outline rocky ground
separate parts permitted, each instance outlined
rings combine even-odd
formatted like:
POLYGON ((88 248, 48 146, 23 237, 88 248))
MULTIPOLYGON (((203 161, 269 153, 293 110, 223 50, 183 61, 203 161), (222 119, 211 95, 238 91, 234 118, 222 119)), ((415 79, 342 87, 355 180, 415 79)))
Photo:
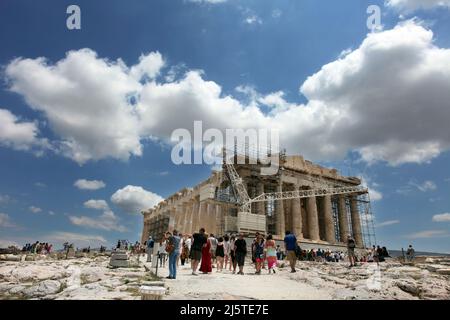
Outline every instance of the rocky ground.
POLYGON ((249 266, 245 269, 246 275, 235 275, 228 271, 217 273, 214 268, 212 274, 193 276, 188 266, 180 266, 177 280, 166 280, 167 268, 159 268, 158 273, 162 280, 149 271, 149 265, 145 263, 145 256, 133 257, 134 266, 130 268, 109 268, 109 256, 103 255, 82 256, 65 260, 59 257, 2 255, 0 259, 0 299, 141 299, 139 288, 144 285, 166 286, 166 299, 364 299, 450 299, 450 258, 419 258, 414 265, 404 265, 393 259, 381 264, 378 269, 375 264, 366 264, 350 269, 343 263, 298 262, 296 273, 290 273, 289 268, 280 263, 275 275, 268 275, 264 269, 262 275, 253 275, 254 269, 249 266))

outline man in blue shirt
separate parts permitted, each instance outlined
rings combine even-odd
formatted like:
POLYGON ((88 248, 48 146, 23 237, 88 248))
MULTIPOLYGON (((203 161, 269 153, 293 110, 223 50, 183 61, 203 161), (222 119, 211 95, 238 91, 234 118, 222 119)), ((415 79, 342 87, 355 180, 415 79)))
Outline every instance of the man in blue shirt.
POLYGON ((295 273, 296 271, 295 269, 297 258, 296 254, 297 240, 294 234, 293 235, 290 231, 286 231, 284 240, 285 248, 285 249, 287 253, 287 257, 290 264, 291 269, 291 273, 295 273))
POLYGON ((176 262, 180 253, 180 243, 181 239, 178 234, 177 230, 173 230, 173 235, 169 237, 168 241, 169 245, 173 247, 173 249, 169 254, 169 275, 166 279, 176 279, 176 262))
POLYGON ((147 241, 147 262, 152 262, 152 258, 154 245, 154 241, 150 235, 147 241))

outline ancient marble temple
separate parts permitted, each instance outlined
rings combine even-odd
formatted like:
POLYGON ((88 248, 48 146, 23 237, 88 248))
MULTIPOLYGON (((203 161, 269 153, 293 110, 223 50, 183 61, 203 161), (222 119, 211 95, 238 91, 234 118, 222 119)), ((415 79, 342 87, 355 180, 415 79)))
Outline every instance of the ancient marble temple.
MULTIPOLYGON (((368 191, 338 194, 281 200, 272 199, 251 203, 251 219, 247 221, 239 216, 240 206, 237 201, 233 187, 221 171, 213 171, 210 177, 194 187, 180 190, 152 208, 142 212, 144 219, 142 237, 143 242, 151 235, 158 240, 165 231, 176 229, 183 234, 191 234, 204 227, 208 233, 219 235, 227 233, 242 232, 253 235, 256 231, 273 234, 275 239, 282 239, 286 230, 293 231, 301 242, 328 245, 341 245, 345 243, 348 234, 352 234, 358 247, 364 247, 363 232, 361 222, 363 213, 361 197, 368 191)), ((323 167, 306 160, 301 156, 284 156, 280 161, 280 169, 276 175, 260 175, 259 165, 241 164, 234 167, 240 176, 250 198, 266 193, 300 190, 311 190, 322 188, 357 187, 361 185, 361 179, 339 175, 337 170, 323 167)))

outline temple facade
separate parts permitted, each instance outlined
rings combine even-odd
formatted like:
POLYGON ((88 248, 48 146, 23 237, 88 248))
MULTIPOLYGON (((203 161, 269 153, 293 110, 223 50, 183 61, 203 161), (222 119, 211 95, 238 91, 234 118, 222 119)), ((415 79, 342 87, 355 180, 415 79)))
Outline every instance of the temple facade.
MULTIPOLYGON (((361 200, 368 191, 295 198, 282 200, 272 199, 251 203, 251 212, 247 214, 240 214, 240 207, 231 183, 224 176, 224 171, 213 171, 210 177, 193 188, 185 188, 167 198, 154 207, 142 212, 144 221, 143 225, 142 242, 150 235, 158 240, 165 231, 176 229, 183 234, 191 234, 203 227, 209 233, 220 235, 238 232, 249 234, 260 232, 273 234, 275 239, 282 240, 286 230, 293 232, 301 242, 326 245, 343 245, 350 233, 360 248, 365 246, 361 221, 366 201, 361 200)), ((301 156, 285 156, 280 159, 278 174, 274 175, 261 175, 260 165, 240 164, 234 166, 251 199, 265 193, 273 194, 287 191, 327 189, 345 187, 356 187, 361 185, 361 179, 339 175, 337 170, 323 167, 306 160, 301 156)))

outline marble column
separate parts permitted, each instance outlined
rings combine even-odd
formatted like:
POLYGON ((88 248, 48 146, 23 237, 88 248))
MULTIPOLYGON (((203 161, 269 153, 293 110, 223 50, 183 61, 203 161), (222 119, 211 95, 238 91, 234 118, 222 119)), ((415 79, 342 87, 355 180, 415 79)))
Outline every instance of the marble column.
POLYGON ((351 216, 352 224, 353 236, 358 247, 363 247, 363 243, 361 227, 360 214, 358 208, 357 200, 356 196, 351 196, 350 200, 351 216))
MULTIPOLYGON (((257 214, 261 215, 265 215, 265 202, 258 202, 256 203, 257 207, 257 214)), ((258 196, 264 193, 264 183, 260 182, 259 182, 257 186, 257 196, 258 196)))
MULTIPOLYGON (((285 233, 285 220, 284 211, 283 200, 278 200, 276 204, 276 229, 277 235, 283 238, 285 233)), ((282 184, 280 181, 280 183, 277 187, 277 192, 282 192, 282 184)))
POLYGON ((194 200, 192 206, 192 228, 191 226, 192 233, 194 233, 198 232, 200 228, 199 223, 199 202, 196 200, 194 200))
POLYGON ((216 234, 217 232, 216 236, 220 236, 224 234, 223 225, 223 220, 222 209, 221 205, 217 204, 215 206, 215 212, 216 234))
POLYGON ((339 223, 339 227, 340 241, 344 243, 346 243, 347 239, 347 236, 349 232, 348 225, 348 221, 346 204, 345 195, 339 195, 338 214, 339 223))
POLYGON ((192 223, 193 215, 192 217, 193 208, 192 201, 190 201, 186 203, 186 224, 185 233, 190 234, 192 234, 192 223))
MULTIPOLYGON (((292 217, 293 230, 292 230, 298 239, 302 239, 303 237, 302 219, 301 204, 301 200, 302 199, 298 198, 296 199, 292 199, 292 209, 291 213, 292 217)), ((299 190, 299 186, 295 186, 295 190, 299 190)))
POLYGON ((324 222, 325 226, 325 240, 330 243, 335 243, 335 228, 332 210, 332 207, 331 196, 328 195, 323 197, 324 222))
POLYGON ((202 201, 201 203, 200 201, 199 212, 199 228, 205 228, 206 233, 210 233, 210 230, 208 230, 208 222, 207 215, 208 203, 204 201, 202 201))
POLYGON ((207 232, 210 233, 216 234, 216 219, 215 214, 216 216, 215 205, 212 203, 207 203, 207 213, 205 218, 207 227, 207 232))
POLYGON ((310 239, 315 241, 320 240, 319 223, 317 205, 316 201, 316 197, 311 197, 307 198, 307 205, 308 223, 309 235, 310 239))

